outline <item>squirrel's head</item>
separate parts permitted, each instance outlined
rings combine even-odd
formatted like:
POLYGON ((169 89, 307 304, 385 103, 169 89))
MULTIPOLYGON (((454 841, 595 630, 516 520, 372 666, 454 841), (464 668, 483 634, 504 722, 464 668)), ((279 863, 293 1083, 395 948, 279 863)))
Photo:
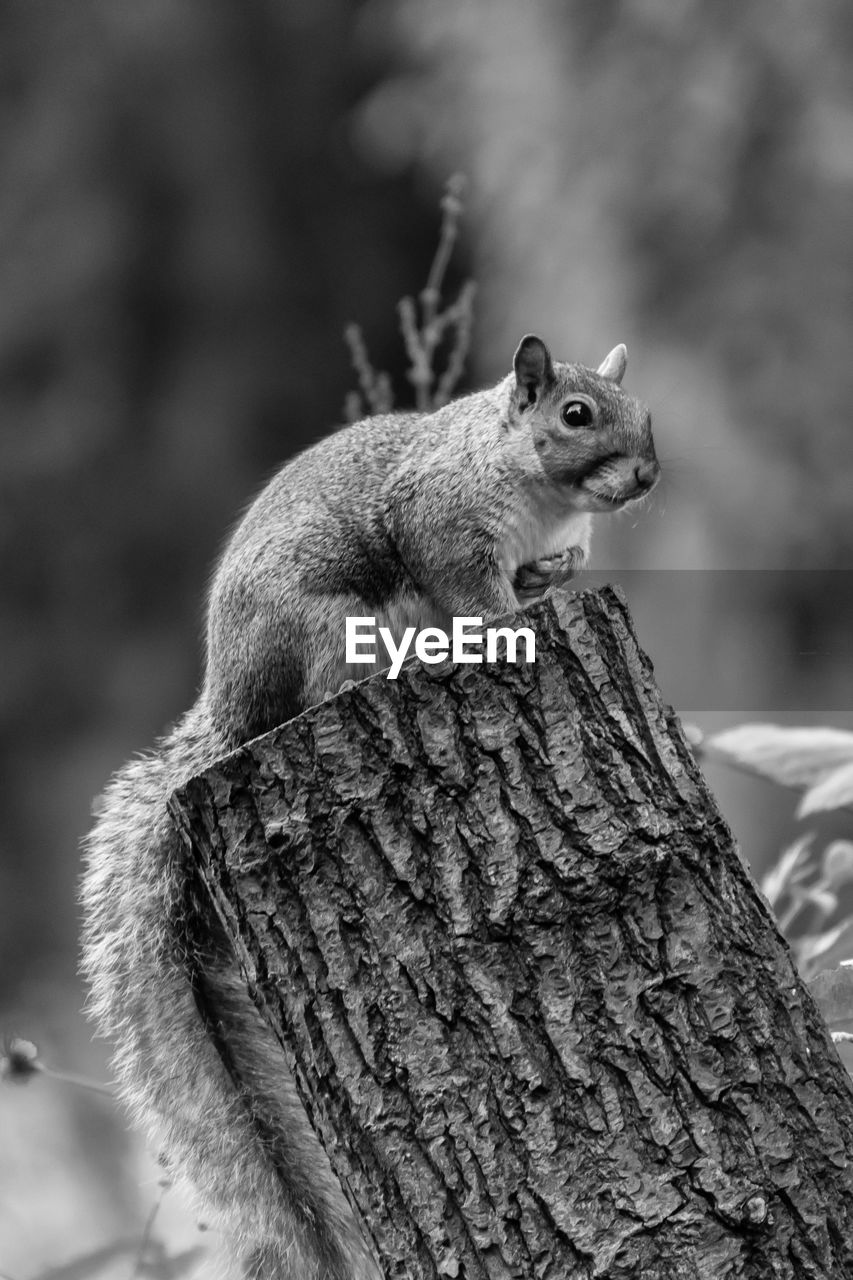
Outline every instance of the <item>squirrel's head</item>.
POLYGON ((651 416, 646 406, 620 389, 628 360, 625 345, 615 346, 596 371, 577 365, 553 361, 542 339, 529 334, 523 338, 514 356, 515 381, 510 393, 509 431, 525 433, 524 452, 539 476, 550 480, 565 491, 573 508, 592 512, 613 511, 651 492, 660 474, 651 429, 651 416))

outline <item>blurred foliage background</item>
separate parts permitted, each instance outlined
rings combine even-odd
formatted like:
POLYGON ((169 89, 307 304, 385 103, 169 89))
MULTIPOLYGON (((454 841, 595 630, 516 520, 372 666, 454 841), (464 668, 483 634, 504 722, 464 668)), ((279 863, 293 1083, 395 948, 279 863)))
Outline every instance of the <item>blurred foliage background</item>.
MULTIPOLYGON (((205 579, 229 526, 274 466, 336 424, 351 377, 340 332, 349 319, 362 323, 376 364, 391 369, 407 402, 395 300, 423 284, 435 244, 438 195, 454 169, 469 175, 468 212, 454 270, 479 282, 469 386, 501 377, 523 332, 540 331, 558 356, 595 365, 618 340, 630 347, 629 387, 652 405, 666 479, 646 511, 613 520, 597 534, 595 565, 628 573, 641 638, 680 711, 710 728, 745 717, 853 724, 851 622, 853 327, 853 10, 841 0, 722 0, 711 7, 696 0, 359 0, 9 0, 0 14, 0 564, 3 586, 0 643, 3 802, 0 808, 0 1028, 36 1039, 48 1062, 105 1079, 105 1051, 89 1041, 76 971, 78 849, 93 797, 126 756, 145 746, 192 701, 199 679, 205 579), (749 689, 749 706, 714 688, 713 662, 749 689)), ((107 1098, 42 1079, 0 1089, 0 1270, 20 1280, 112 1241, 139 1239, 158 1179, 107 1098)), ((720 771, 711 781, 757 872, 775 855, 794 813, 794 798, 720 771)), ((171 1192, 157 1227, 179 1248, 196 1240, 194 1220, 171 1192)), ((102 1262, 128 1275, 127 1256, 102 1262)))

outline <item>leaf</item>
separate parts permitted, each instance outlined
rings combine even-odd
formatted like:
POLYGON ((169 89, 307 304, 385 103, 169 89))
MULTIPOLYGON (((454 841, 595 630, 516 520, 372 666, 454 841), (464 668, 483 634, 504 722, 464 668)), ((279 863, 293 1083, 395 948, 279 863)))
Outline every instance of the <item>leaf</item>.
POLYGON ((836 927, 814 937, 803 939, 798 948, 800 964, 807 977, 816 971, 816 961, 820 960, 820 969, 831 969, 853 957, 853 919, 848 919, 836 927))
POLYGON ((836 1030, 853 1029, 853 962, 843 962, 836 969, 820 971, 808 983, 809 989, 828 1025, 836 1030))
POLYGON ((793 887, 790 891, 792 902, 797 904, 798 909, 810 904, 815 909, 825 918, 832 914, 836 909, 838 905, 837 895, 823 885, 815 885, 804 887, 793 887))
POLYGON ((853 880, 853 841, 845 840, 837 840, 830 843, 825 850, 822 862, 823 880, 825 884, 837 889, 853 880))
POLYGON ((853 762, 849 762, 832 772, 807 791, 800 800, 797 811, 797 817, 803 817, 816 812, 834 809, 853 804, 853 762))
POLYGON ((801 837, 784 850, 776 863, 762 878, 761 889, 771 906, 775 907, 779 899, 789 886, 795 871, 807 855, 814 835, 810 833, 801 837))
POLYGON ((831 948, 838 940, 846 928, 844 923, 835 926, 819 934, 806 935, 799 940, 798 949, 801 961, 806 962, 816 958, 831 948))
POLYGON ((768 724, 749 724, 717 734, 706 741, 706 751, 733 764, 749 768, 778 783, 789 786, 814 787, 843 766, 853 766, 853 733, 826 727, 806 728, 791 728, 768 724))

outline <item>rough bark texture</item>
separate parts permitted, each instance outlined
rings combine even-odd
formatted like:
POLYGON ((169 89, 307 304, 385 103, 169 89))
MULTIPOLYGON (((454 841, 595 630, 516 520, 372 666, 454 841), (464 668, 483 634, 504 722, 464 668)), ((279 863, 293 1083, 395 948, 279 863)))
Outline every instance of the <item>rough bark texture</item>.
POLYGON ((535 665, 406 667, 397 683, 374 677, 247 746, 187 785, 172 805, 264 1010, 281 1038, 313 1122, 391 1277, 525 1278, 853 1277, 853 1090, 817 1011, 744 865, 670 710, 664 706, 620 595, 611 589, 555 598, 528 615, 538 637, 535 665))

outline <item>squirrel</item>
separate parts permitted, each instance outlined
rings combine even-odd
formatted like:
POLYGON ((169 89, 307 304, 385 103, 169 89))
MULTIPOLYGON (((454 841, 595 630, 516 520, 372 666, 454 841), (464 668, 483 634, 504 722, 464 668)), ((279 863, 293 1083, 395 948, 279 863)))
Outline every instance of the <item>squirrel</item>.
POLYGON ((231 750, 283 722, 365 671, 345 661, 345 617, 371 615, 398 640, 406 625, 445 627, 455 614, 493 620, 516 612, 571 579, 587 560, 593 513, 613 512, 650 492, 659 477, 648 408, 620 389, 628 358, 624 345, 615 346, 597 370, 553 360, 541 338, 527 334, 515 353, 512 372, 494 386, 457 399, 430 413, 384 413, 342 428, 288 461, 255 500, 231 536, 211 583, 204 680, 195 704, 150 755, 132 760, 112 779, 96 807, 96 822, 85 847, 83 969, 89 988, 89 1009, 101 1033, 115 1041, 114 1068, 125 1104, 161 1149, 167 1167, 194 1185, 203 1214, 221 1225, 244 1274, 263 1280, 382 1280, 381 1272, 302 1107, 279 1044, 255 1008, 236 962, 211 912, 193 898, 188 861, 165 808, 171 791, 231 750))

